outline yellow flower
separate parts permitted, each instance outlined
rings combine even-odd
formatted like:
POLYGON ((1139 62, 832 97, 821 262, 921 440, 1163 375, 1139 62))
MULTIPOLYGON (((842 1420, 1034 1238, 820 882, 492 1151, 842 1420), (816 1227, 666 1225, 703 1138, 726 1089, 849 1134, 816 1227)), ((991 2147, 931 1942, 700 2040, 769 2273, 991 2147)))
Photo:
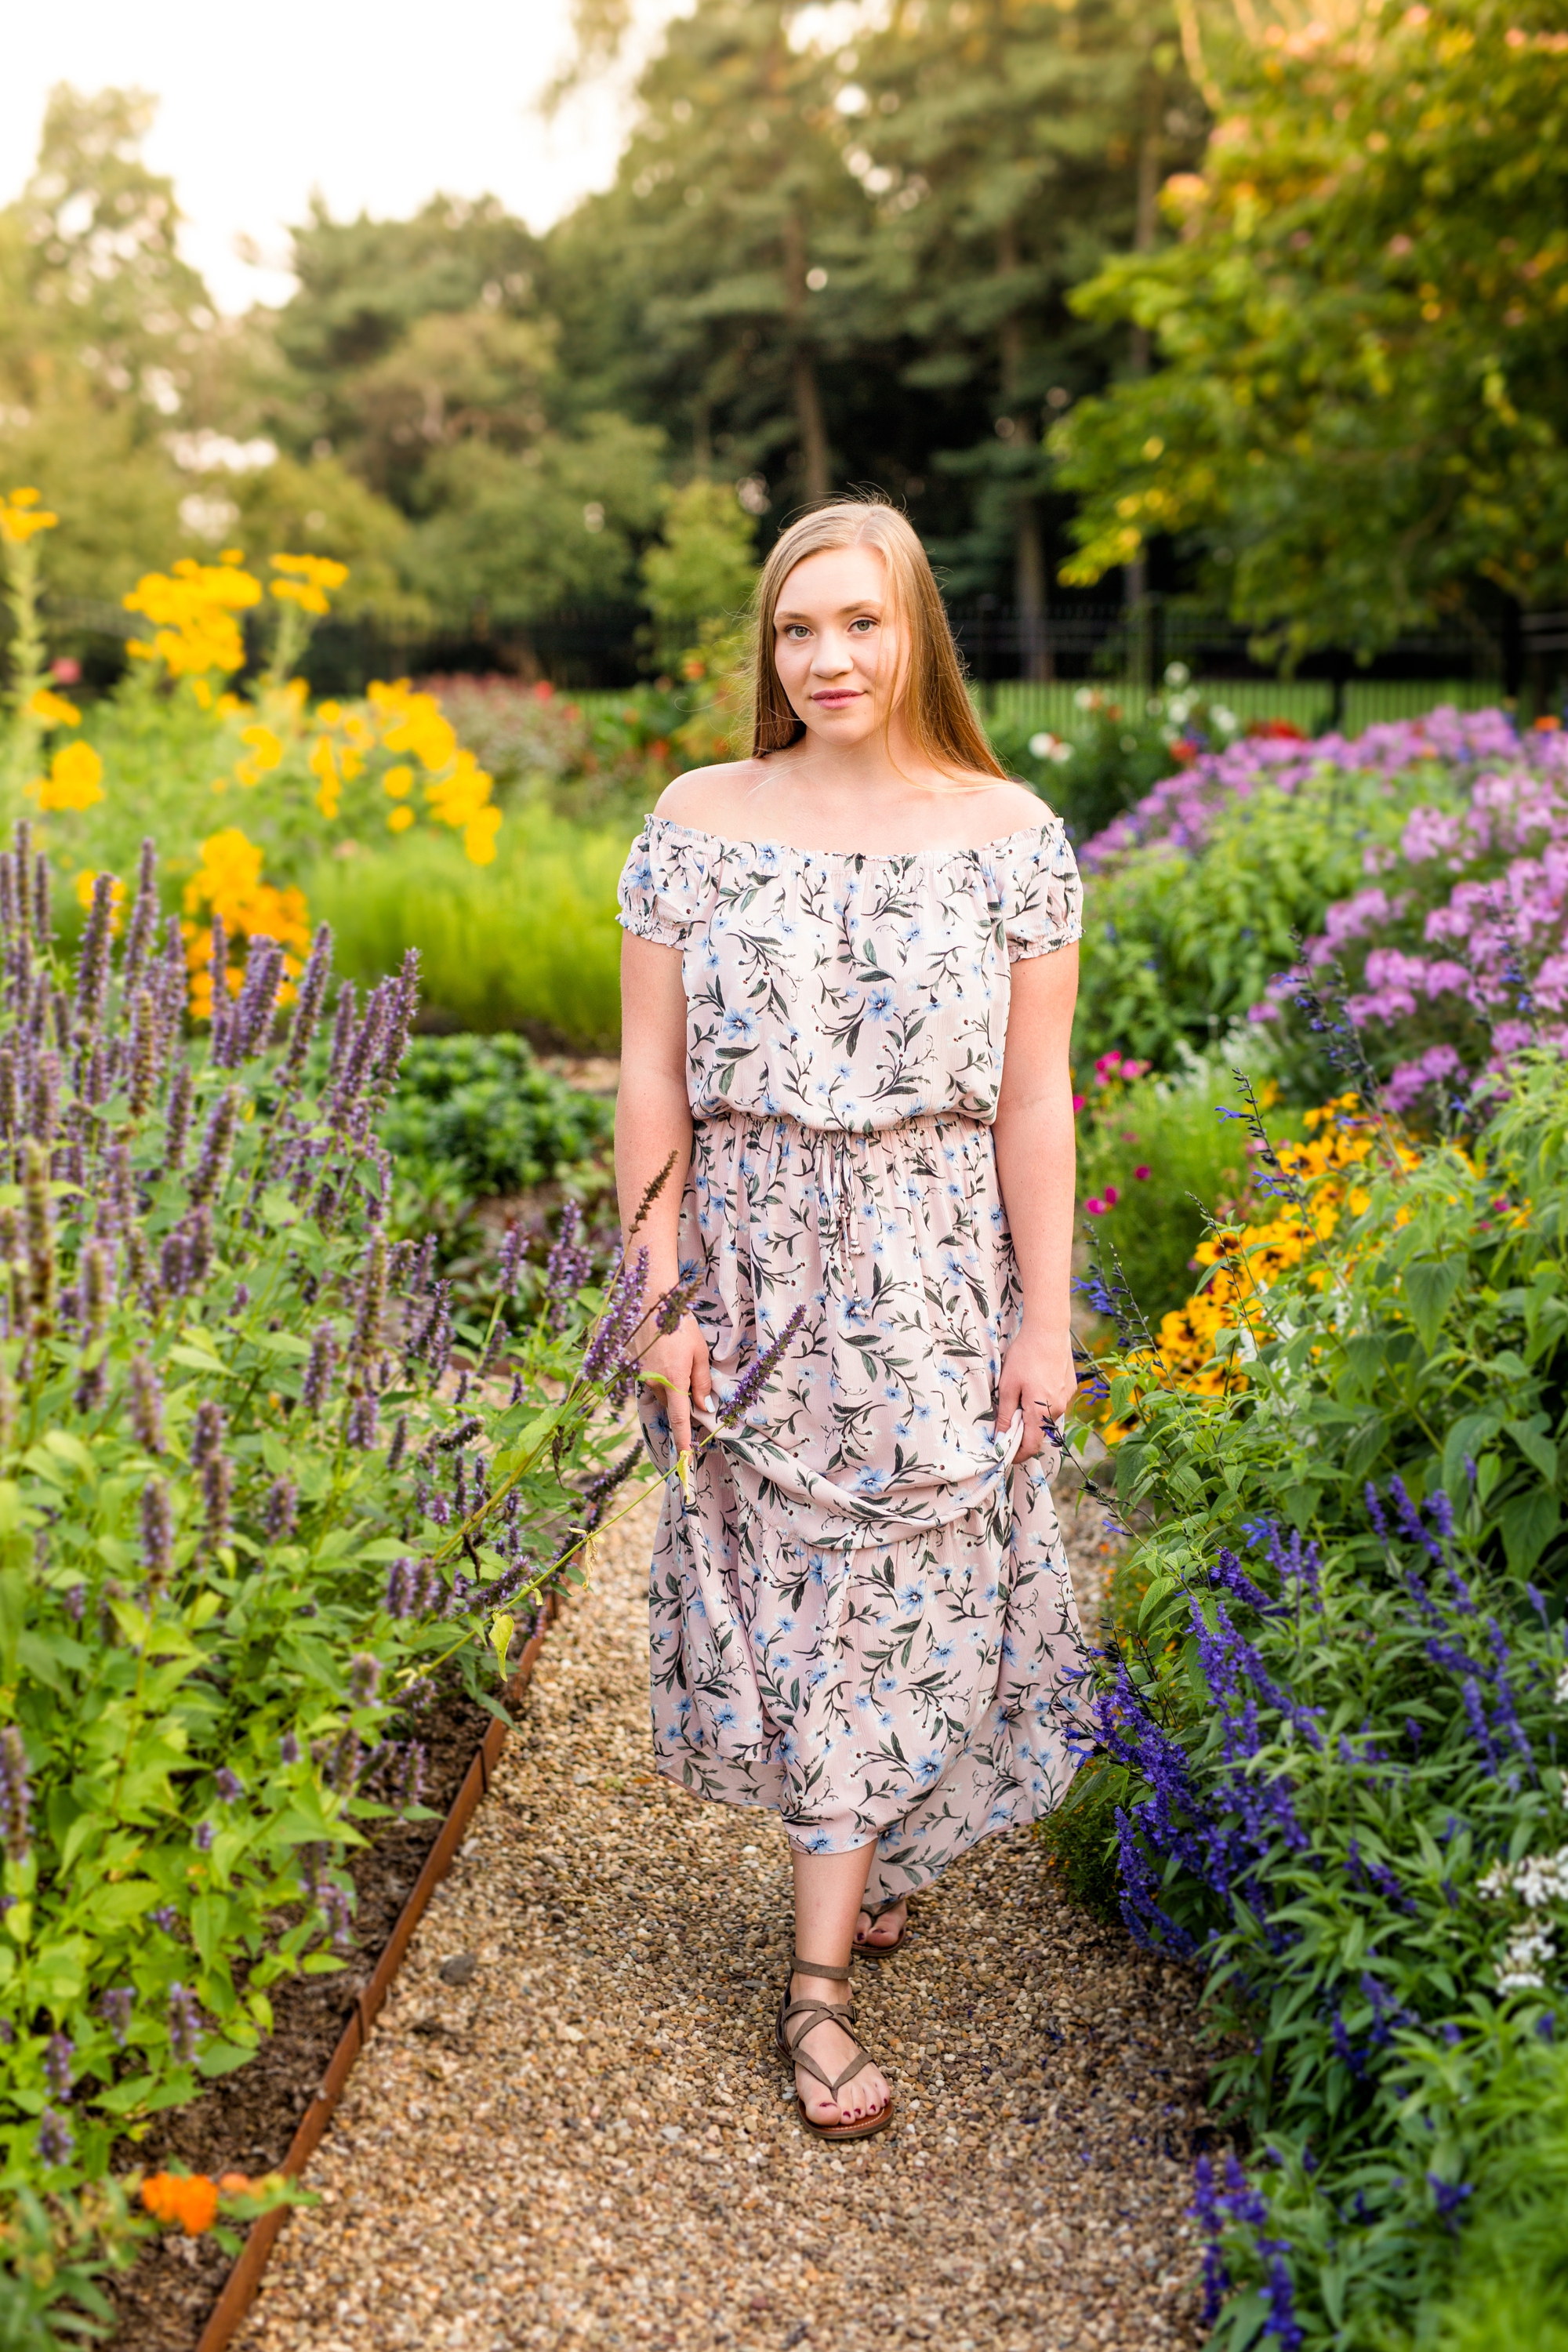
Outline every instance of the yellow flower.
POLYGON ((330 822, 338 815, 341 783, 332 746, 329 738, 322 736, 316 740, 309 758, 309 767, 320 782, 315 801, 322 815, 330 822))
MULTIPOLYGON (((193 1016, 210 1020, 212 1008, 210 921, 215 914, 222 917, 231 949, 240 949, 247 938, 262 933, 285 949, 284 970, 289 984, 298 977, 310 940, 307 902, 299 888, 271 886, 262 879, 263 851, 237 827, 230 826, 208 837, 201 844, 202 864, 185 887, 184 898, 187 919, 183 922, 193 1016)), ((226 967, 224 982, 230 993, 237 993, 243 981, 242 957, 226 967)), ((280 1001, 287 1002, 292 992, 291 984, 280 992, 280 1001)))
POLYGON ((415 780, 412 769, 405 765, 396 765, 387 771, 383 779, 383 789, 387 795, 395 800, 405 799, 410 793, 415 780))
POLYGON ((325 591, 342 586, 348 577, 348 567, 331 559, 309 555, 275 554, 269 559, 274 569, 286 576, 270 583, 270 594, 280 602, 293 602, 309 614, 319 616, 329 613, 330 606, 325 591))
POLYGON ((339 724, 342 717, 341 706, 334 700, 329 699, 319 703, 317 712, 318 722, 324 726, 334 727, 339 724))
POLYGON ((213 780, 210 788, 213 794, 219 795, 226 793, 229 787, 230 780, 227 775, 219 775, 213 780))
POLYGON ((215 707, 218 717, 228 718, 237 716, 246 707, 242 698, 229 692, 226 692, 217 698, 215 707))
POLYGON ((241 730, 240 740, 250 748, 251 759, 247 764, 254 765, 258 774, 270 772, 281 762, 283 756, 283 745, 276 733, 264 724, 258 723, 241 730))
POLYGON ((496 855, 495 837, 501 822, 501 813, 493 806, 488 806, 479 811, 464 830, 465 852, 470 862, 482 866, 493 862, 496 855))
POLYGON ((39 779, 35 788, 40 810, 86 810, 105 797, 101 788, 102 761, 91 746, 78 739, 54 753, 47 779, 39 779))
POLYGON ((58 517, 38 506, 39 493, 36 488, 19 488, 0 499, 0 536, 15 544, 24 544, 39 531, 57 527, 58 517))
POLYGON ((155 625, 153 641, 132 640, 128 649, 139 658, 162 658, 171 676, 198 677, 212 670, 237 671, 245 660, 244 638, 234 614, 254 605, 261 596, 260 583, 231 563, 205 565, 183 558, 169 573, 148 573, 122 601, 127 610, 142 614, 155 625))
POLYGON ((65 698, 46 688, 38 688, 30 698, 26 705, 26 713, 47 728, 80 724, 79 709, 65 698))
POLYGON ((400 804, 393 807, 388 813, 386 821, 389 829, 397 835, 410 826, 416 822, 414 810, 406 804, 400 804))

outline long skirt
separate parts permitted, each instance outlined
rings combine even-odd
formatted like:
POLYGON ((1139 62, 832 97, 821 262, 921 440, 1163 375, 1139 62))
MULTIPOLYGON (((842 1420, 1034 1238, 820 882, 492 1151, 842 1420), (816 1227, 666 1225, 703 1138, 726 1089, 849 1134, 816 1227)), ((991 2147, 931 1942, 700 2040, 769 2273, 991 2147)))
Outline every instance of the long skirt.
POLYGON ((1040 1816, 1058 1804, 1069 1780, 1082 1643, 1049 1481, 1060 1461, 1054 1449, 1017 1465, 1020 1425, 997 1433, 996 1395, 1003 1358, 1020 1319, 1020 1290, 988 1126, 953 1116, 926 1116, 868 1136, 740 1115, 698 1123, 679 1224, 683 1271, 701 1276, 692 1307, 710 1350, 721 1417, 709 1417, 682 1491, 661 1396, 645 1390, 644 1431, 667 1482, 651 1574, 652 1717, 657 1768, 705 1798, 774 1810, 793 1844, 813 1853, 875 1844, 868 1900, 912 1893, 986 1832, 1040 1816), (732 1426, 721 1407, 801 1304, 806 1318, 760 1393, 732 1426))

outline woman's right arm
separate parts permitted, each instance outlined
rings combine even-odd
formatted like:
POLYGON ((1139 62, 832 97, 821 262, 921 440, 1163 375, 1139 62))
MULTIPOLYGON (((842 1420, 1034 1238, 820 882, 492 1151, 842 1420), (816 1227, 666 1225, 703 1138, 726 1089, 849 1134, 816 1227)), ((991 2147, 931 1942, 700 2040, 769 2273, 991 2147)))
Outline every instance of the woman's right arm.
MULTIPOLYGON (((622 946, 623 1022, 621 1074, 616 1116, 616 1173, 620 1213, 628 1253, 646 1245, 649 1253, 648 1298, 656 1301, 679 1282, 679 1215, 691 1150, 692 1124, 687 1085, 687 1008, 680 950, 627 933, 622 946), (627 1232, 648 1186, 673 1154, 673 1165, 633 1241, 627 1232)), ((672 1335, 653 1334, 642 1349, 645 1375, 655 1375, 665 1388, 671 1435, 678 1452, 691 1446, 690 1398, 705 1408, 710 1402, 710 1384, 707 1350, 695 1320, 689 1313, 672 1335)))

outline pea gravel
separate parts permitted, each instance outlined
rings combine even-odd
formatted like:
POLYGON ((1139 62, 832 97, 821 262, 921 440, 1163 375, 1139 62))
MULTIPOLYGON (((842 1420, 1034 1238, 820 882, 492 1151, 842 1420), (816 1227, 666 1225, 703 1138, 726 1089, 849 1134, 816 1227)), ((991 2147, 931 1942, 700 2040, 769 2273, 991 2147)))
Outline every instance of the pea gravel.
MULTIPOLYGON (((788 1850, 771 1815, 700 1804, 652 1775, 647 1762, 645 1576, 656 1503, 651 1497, 599 1545, 589 1586, 553 1629, 493 1791, 430 1911, 308 2178, 322 2202, 289 2221, 239 2343, 246 2352, 389 2352, 389 2347, 704 2347, 841 2352, 908 2342, 955 2352, 1051 2352, 1051 2347, 1176 2347, 1198 2344, 1189 2202, 1192 2134, 1204 2116, 1190 1978, 1142 1955, 1060 1897, 1027 1831, 986 1840, 918 1904, 905 1946, 890 1962, 856 1966, 862 2028, 901 2101, 892 2131, 858 2147, 826 2147, 803 2132, 768 2042, 789 1939, 788 1850)), ((1088 1507, 1068 1543, 1087 1606, 1106 1549, 1088 1507)))

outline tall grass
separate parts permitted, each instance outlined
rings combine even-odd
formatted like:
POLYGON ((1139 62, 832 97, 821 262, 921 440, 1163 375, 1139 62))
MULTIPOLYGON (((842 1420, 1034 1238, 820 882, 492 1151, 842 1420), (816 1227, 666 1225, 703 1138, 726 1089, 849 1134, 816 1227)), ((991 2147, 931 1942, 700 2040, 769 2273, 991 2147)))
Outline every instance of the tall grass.
POLYGON ((408 945, 419 949, 426 1014, 472 1032, 519 1031, 537 1045, 582 1052, 614 1052, 619 1039, 619 933, 616 920, 616 887, 631 836, 625 828, 587 829, 526 805, 508 813, 493 866, 479 868, 467 861, 458 844, 428 835, 416 861, 405 845, 321 861, 306 882, 312 917, 331 921, 337 938, 339 970, 367 982, 394 970, 408 945))

